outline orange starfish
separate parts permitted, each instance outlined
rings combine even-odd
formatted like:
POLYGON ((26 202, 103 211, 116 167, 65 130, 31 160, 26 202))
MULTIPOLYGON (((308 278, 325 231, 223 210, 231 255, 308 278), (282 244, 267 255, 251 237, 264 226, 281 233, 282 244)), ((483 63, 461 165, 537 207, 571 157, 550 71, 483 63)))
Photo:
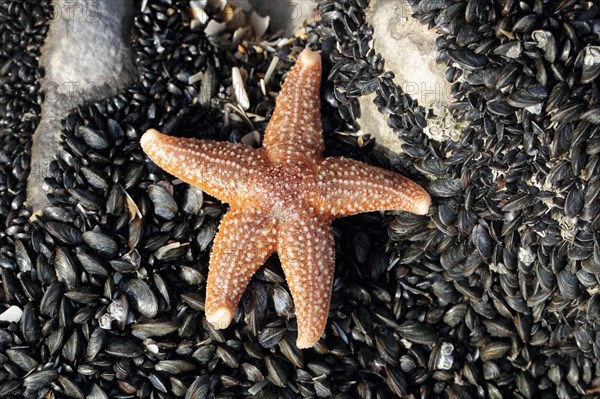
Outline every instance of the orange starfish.
POLYGON ((148 156, 164 170, 230 205, 230 211, 224 216, 215 239, 210 261, 205 306, 206 319, 217 328, 225 328, 231 323, 236 306, 251 277, 273 252, 277 251, 293 298, 298 327, 297 347, 309 348, 319 340, 325 328, 331 295, 334 265, 334 241, 331 224, 333 219, 363 212, 382 210, 403 210, 426 215, 430 206, 430 195, 414 182, 390 171, 343 157, 322 158, 324 146, 320 113, 319 89, 321 76, 321 58, 318 52, 304 49, 290 72, 277 99, 275 111, 267 128, 262 149, 255 149, 242 144, 170 137, 152 129, 147 131, 141 139, 141 146, 148 156))

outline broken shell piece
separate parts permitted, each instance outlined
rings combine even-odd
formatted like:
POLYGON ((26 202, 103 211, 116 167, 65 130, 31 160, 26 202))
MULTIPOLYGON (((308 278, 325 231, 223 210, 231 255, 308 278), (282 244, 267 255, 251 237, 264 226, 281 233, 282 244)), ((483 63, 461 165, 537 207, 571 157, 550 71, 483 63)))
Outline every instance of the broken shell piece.
POLYGON ((537 104, 536 104, 523 108, 526 110, 530 113, 533 114, 538 115, 541 113, 543 106, 544 103, 542 102, 537 104))
POLYGON ((125 192, 126 201, 128 209, 129 217, 128 221, 131 222, 137 217, 137 218, 141 219, 142 215, 140 210, 136 203, 131 197, 127 191, 125 189, 124 194, 125 192))
POLYGON ((19 322, 21 318, 23 313, 22 309, 17 306, 12 306, 10 307, 0 315, 0 321, 14 322, 15 323, 19 322))
POLYGON ((588 83, 594 81, 600 74, 600 46, 591 46, 589 45, 584 48, 583 53, 583 62, 581 76, 581 83, 588 83))
POLYGON ((265 84, 269 84, 268 83, 272 75, 276 68, 279 61, 280 60, 278 56, 274 56, 265 74, 264 79, 265 84))
POLYGON ((232 39, 232 43, 233 45, 237 45, 245 38, 248 33, 250 29, 247 27, 239 27, 234 31, 232 39))
POLYGON ((249 109, 250 105, 249 99, 246 90, 241 74, 239 67, 232 67, 232 82, 235 96, 237 101, 240 106, 244 111, 249 109))
POLYGON ((172 250, 180 248, 180 247, 189 245, 189 243, 187 243, 173 242, 173 243, 165 245, 155 251, 153 255, 156 259, 161 260, 172 250))
POLYGON ((557 50, 556 45, 555 39, 551 32, 543 30, 536 30, 532 32, 532 38, 535 42, 537 47, 543 51, 544 56, 548 62, 553 63, 555 60, 557 50))
POLYGON ((199 1, 195 0, 191 0, 189 5, 190 5, 192 19, 191 28, 194 29, 198 27, 206 24, 209 20, 209 16, 204 9, 199 1))
POLYGON ((454 359, 453 353, 454 351, 454 345, 447 342, 443 342, 439 350, 438 357, 436 365, 436 368, 440 370, 450 370, 452 367, 454 359))
POLYGON ((188 84, 191 85, 201 80, 204 73, 205 72, 201 71, 197 73, 189 76, 188 80, 188 84))
POLYGON ((257 39, 261 38, 266 32, 269 26, 270 18, 269 16, 261 17, 256 11, 252 11, 250 18, 250 24, 253 30, 254 34, 257 39))
POLYGON ((210 20, 204 30, 204 31, 207 36, 214 36, 222 32, 226 29, 226 25, 225 23, 221 23, 214 20, 210 20))
POLYGON ((196 19, 192 19, 190 23, 190 29, 193 30, 197 30, 201 28, 203 24, 198 20, 196 19))
POLYGON ((264 96, 268 95, 267 94, 265 83, 264 79, 260 79, 260 88, 263 95, 264 96))
POLYGON ((253 131, 245 135, 240 139, 241 143, 249 146, 256 147, 260 145, 261 141, 259 132, 256 130, 253 131))
POLYGON ((584 50, 584 57, 583 64, 588 66, 600 64, 600 47, 598 46, 589 46, 588 44, 584 50))
POLYGON ((282 38, 277 41, 276 46, 278 48, 282 48, 288 45, 292 44, 293 40, 289 38, 282 38))

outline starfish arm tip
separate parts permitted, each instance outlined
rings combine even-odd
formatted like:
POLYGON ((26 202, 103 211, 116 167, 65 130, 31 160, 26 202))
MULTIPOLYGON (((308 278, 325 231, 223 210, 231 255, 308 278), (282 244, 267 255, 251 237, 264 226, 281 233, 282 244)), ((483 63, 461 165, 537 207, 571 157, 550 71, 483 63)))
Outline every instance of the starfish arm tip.
POLYGON ((310 339, 306 337, 298 337, 296 344, 296 346, 300 349, 306 349, 310 348, 314 346, 318 340, 318 337, 315 341, 315 339, 310 339))
POLYGON ((214 327, 217 329, 223 329, 227 328, 230 324, 233 318, 233 312, 229 309, 225 307, 219 307, 213 311, 206 314, 207 321, 214 327))
POLYGON ((154 129, 149 129, 144 133, 140 139, 140 144, 143 150, 146 152, 152 144, 154 142, 159 138, 160 132, 154 129))
POLYGON ((321 61, 321 56, 319 52, 318 51, 314 51, 308 48, 305 48, 300 54, 298 58, 303 67, 309 67, 321 61))
POLYGON ((424 196, 416 201, 414 205, 414 213, 418 215, 426 215, 429 211, 431 204, 431 197, 428 195, 424 195, 424 196))

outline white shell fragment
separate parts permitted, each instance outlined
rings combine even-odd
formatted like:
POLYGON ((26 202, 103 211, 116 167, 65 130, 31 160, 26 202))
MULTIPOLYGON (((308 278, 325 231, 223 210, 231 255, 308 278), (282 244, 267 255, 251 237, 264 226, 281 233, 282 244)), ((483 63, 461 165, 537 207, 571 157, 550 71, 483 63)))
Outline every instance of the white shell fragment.
POLYGON ((452 367, 454 358, 453 355, 454 348, 453 344, 447 342, 443 342, 440 349, 440 355, 436 365, 437 369, 444 370, 450 370, 452 367))
POLYGON ((235 45, 239 44, 246 36, 248 33, 250 29, 247 27, 239 27, 234 31, 232 39, 232 44, 235 45))
POLYGON ((244 111, 249 109, 250 105, 249 99, 246 90, 241 74, 239 67, 232 67, 232 81, 234 93, 236 99, 239 105, 244 111))
POLYGON ((209 16, 206 12, 198 0, 192 0, 189 4, 192 12, 192 16, 194 20, 199 22, 202 25, 206 24, 209 20, 209 16))
POLYGON ((11 306, 5 311, 1 314, 0 315, 0 321, 15 322, 15 323, 20 321, 23 312, 22 309, 17 306, 13 305, 14 306, 11 306))
POLYGON ((539 104, 535 104, 528 107, 525 107, 524 109, 533 114, 538 115, 541 113, 543 106, 544 103, 537 103, 539 104))
POLYGON ((170 250, 179 248, 179 247, 188 245, 188 243, 173 242, 174 243, 168 244, 156 250, 153 255, 154 255, 156 259, 161 260, 164 258, 164 257, 170 250))
POLYGON ((290 38, 282 38, 277 41, 276 46, 278 48, 282 48, 286 46, 291 44, 294 41, 290 38))
POLYGON ((248 389, 248 393, 251 395, 255 395, 261 391, 268 383, 268 379, 264 379, 257 382, 251 387, 248 389))
POLYGON ((532 33, 532 38, 536 43, 536 47, 542 50, 545 59, 550 63, 554 63, 556 56, 556 45, 554 37, 551 32, 543 30, 537 30, 532 33))
POLYGON ((269 81, 272 75, 276 68, 279 61, 280 60, 278 56, 274 56, 265 74, 264 78, 265 86, 269 81))
POLYGON ((584 50, 584 55, 583 64, 586 65, 595 65, 600 64, 600 47, 598 46, 587 46, 584 50))
POLYGON ((140 219, 142 218, 141 212, 135 201, 134 201, 126 190, 124 191, 125 193, 126 201, 129 213, 129 222, 133 221, 136 217, 140 219))
POLYGON ((201 80, 204 73, 205 72, 201 71, 197 73, 190 76, 189 76, 188 80, 188 84, 191 85, 201 80))
POLYGON ((260 79, 260 88, 263 95, 266 96, 267 94, 266 87, 264 79, 260 79))
POLYGON ((260 145, 261 141, 260 135, 258 131, 256 130, 255 130, 243 136, 240 140, 242 144, 250 146, 256 146, 260 145))
POLYGON ((253 10, 250 16, 250 24, 257 39, 261 38, 266 32, 269 26, 270 18, 269 16, 261 17, 257 12, 253 10))
POLYGON ((160 353, 160 350, 158 346, 150 341, 151 342, 144 343, 146 350, 150 352, 151 353, 156 354, 160 353))
POLYGON ((204 31, 207 36, 214 36, 222 32, 226 29, 226 25, 225 23, 221 23, 214 20, 210 20, 204 30, 204 31))

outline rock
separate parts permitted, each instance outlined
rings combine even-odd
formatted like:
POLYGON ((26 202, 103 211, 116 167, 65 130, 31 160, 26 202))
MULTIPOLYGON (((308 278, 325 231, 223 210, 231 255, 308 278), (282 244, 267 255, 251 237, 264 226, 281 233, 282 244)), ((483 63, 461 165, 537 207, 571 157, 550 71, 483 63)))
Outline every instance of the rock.
MULTIPOLYGON (((393 71, 401 88, 427 110, 432 108, 436 117, 428 120, 426 132, 430 137, 442 140, 460 135, 460 129, 454 127, 455 123, 448 113, 446 107, 452 100, 451 93, 451 84, 445 80, 445 65, 436 63, 436 54, 435 41, 438 36, 435 31, 429 30, 415 19, 411 18, 412 10, 406 0, 398 1, 371 0, 367 15, 368 21, 374 28, 374 45, 377 52, 381 53, 385 61, 385 70, 393 71)), ((400 153, 402 143, 393 132, 372 102, 376 94, 360 98, 361 114, 360 123, 364 131, 376 138, 378 144, 384 147, 391 153, 400 153)))
POLYGON ((67 0, 53 1, 54 19, 51 23, 46 40, 41 52, 40 64, 46 70, 41 85, 45 95, 40 122, 33 136, 31 165, 34 165, 28 179, 27 194, 27 203, 33 214, 49 204, 44 186, 44 178, 48 176, 48 167, 59 148, 61 127, 60 120, 66 117, 69 111, 79 104, 113 95, 131 85, 134 80, 135 72, 129 34, 132 26, 134 9, 132 0, 108 0, 100 2, 75 2, 67 0))

